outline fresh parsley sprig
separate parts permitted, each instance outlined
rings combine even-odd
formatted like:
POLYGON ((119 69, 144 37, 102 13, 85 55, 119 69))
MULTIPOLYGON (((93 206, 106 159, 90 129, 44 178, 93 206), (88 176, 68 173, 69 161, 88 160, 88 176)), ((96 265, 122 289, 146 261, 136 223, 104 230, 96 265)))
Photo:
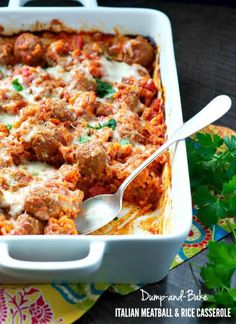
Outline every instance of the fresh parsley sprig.
POLYGON ((96 78, 95 81, 96 79, 96 86, 97 84, 96 91, 97 95, 101 98, 107 97, 113 95, 111 94, 115 93, 115 91, 110 83, 102 81, 101 80, 96 78))
POLYGON ((200 220, 208 227, 217 224, 218 220, 226 218, 227 225, 231 228, 235 241, 230 244, 223 242, 210 241, 208 244, 208 263, 202 268, 200 273, 203 280, 203 284, 212 292, 208 297, 206 304, 209 307, 224 307, 231 308, 232 314, 236 314, 236 288, 232 286, 232 279, 236 271, 236 225, 235 221, 236 211, 236 136, 222 138, 217 135, 210 135, 206 133, 198 133, 195 137, 187 141, 187 147, 191 186, 193 201, 198 210, 197 215, 200 220), (233 224, 225 217, 232 216, 233 224))
POLYGON ((208 244, 208 261, 206 265, 201 268, 201 276, 203 280, 205 286, 212 291, 212 294, 208 295, 208 298, 205 304, 210 307, 224 307, 231 308, 232 314, 236 314, 236 288, 232 287, 232 278, 236 270, 236 241, 230 244, 223 242, 210 241, 208 244))
POLYGON ((7 129, 10 131, 11 131, 11 130, 13 126, 14 125, 7 123, 9 124, 6 124, 7 129))
POLYGON ((217 223, 221 219, 225 218, 227 216, 236 216, 236 136, 222 138, 217 135, 212 135, 205 133, 198 133, 194 138, 187 141, 188 158, 191 186, 193 201, 198 210, 198 218, 208 227, 217 223))
POLYGON ((99 130, 105 127, 108 127, 112 129, 112 130, 116 130, 115 129, 117 125, 117 123, 115 119, 110 119, 110 120, 102 124, 98 123, 98 126, 94 126, 90 124, 87 125, 87 127, 95 130, 99 130))
POLYGON ((23 86, 21 85, 18 79, 14 79, 12 82, 12 86, 13 86, 15 90, 19 92, 23 90, 23 86))

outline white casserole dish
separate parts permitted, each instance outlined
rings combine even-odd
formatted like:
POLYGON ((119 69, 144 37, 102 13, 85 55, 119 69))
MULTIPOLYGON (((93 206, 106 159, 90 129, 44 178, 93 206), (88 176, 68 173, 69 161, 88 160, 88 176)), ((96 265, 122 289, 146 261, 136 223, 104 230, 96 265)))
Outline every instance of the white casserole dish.
MULTIPOLYGON (((63 236, 0 236, 0 283, 53 283, 72 282, 144 283, 149 283, 158 281, 165 277, 171 264, 181 245, 184 241, 191 227, 192 217, 191 199, 185 143, 181 142, 173 148, 172 175, 172 188, 171 192, 172 206, 171 216, 172 220, 172 225, 170 233, 150 236, 139 235, 63 236)), ((98 29, 103 32, 113 33, 116 26, 123 34, 139 34, 151 37, 160 47, 160 62, 162 82, 166 91, 166 120, 169 137, 182 123, 182 114, 170 23, 166 15, 159 11, 148 9, 110 8, 96 7, 96 0, 81 1, 87 8, 34 8, 25 8, 19 7, 28 1, 22 0, 10 0, 9 7, 0 9, 0 23, 4 28, 4 33, 8 33, 31 30, 35 27, 46 26, 54 19, 58 19, 67 26, 77 29, 98 29)))

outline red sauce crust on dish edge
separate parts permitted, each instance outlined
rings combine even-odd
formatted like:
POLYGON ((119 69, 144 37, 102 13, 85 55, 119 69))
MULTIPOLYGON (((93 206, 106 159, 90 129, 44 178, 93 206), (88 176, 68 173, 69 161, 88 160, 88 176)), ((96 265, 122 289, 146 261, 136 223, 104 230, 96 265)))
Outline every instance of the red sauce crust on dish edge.
MULTIPOLYGON (((151 76, 155 63, 157 50, 149 41, 141 36, 125 36, 118 33, 114 35, 97 32, 57 33, 47 32, 35 33, 25 32, 14 37, 0 36, 0 235, 53 234, 78 234, 74 221, 78 214, 83 200, 96 195, 106 193, 114 193, 127 176, 165 141, 165 132, 164 103, 160 94, 162 90, 151 76)), ((125 192, 124 200, 141 208, 142 213, 156 210, 164 189, 162 178, 163 169, 168 160, 168 152, 160 156, 131 183, 125 192)))

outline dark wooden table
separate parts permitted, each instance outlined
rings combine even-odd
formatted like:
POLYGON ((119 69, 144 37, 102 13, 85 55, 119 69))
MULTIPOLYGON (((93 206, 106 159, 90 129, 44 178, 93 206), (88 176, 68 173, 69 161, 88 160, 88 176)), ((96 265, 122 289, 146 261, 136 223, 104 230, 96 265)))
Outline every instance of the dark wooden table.
MULTIPOLYGON (((230 112, 217 123, 236 129, 236 10, 235 1, 183 1, 127 0, 112 0, 108 1, 100 0, 98 5, 107 6, 140 7, 159 9, 168 15, 172 24, 175 48, 184 118, 185 120, 193 115, 210 100, 218 94, 227 94, 232 98, 233 106, 230 112)), ((156 323, 165 324, 178 323, 182 324, 210 323, 215 320, 203 320, 195 318, 162 318, 138 319, 114 318, 115 307, 159 307, 159 303, 154 301, 146 302, 141 302, 141 293, 138 291, 127 296, 122 296, 106 291, 93 308, 89 311, 78 321, 82 324, 98 323, 156 323)), ((206 252, 202 252, 194 258, 172 270, 165 279, 158 283, 145 286, 145 290, 152 295, 178 295, 181 289, 193 289, 196 293, 199 288, 198 266, 203 265, 206 261, 206 252)), ((201 302, 170 302, 164 303, 164 307, 184 307, 188 308, 201 306, 201 302)), ((66 1, 53 0, 38 0, 33 4, 48 5, 64 5, 66 1)), ((233 323, 233 320, 217 319, 218 323, 233 323)), ((7 1, 1 0, 0 5, 6 5, 7 1)), ((70 5, 74 5, 73 1, 67 1, 70 5)))

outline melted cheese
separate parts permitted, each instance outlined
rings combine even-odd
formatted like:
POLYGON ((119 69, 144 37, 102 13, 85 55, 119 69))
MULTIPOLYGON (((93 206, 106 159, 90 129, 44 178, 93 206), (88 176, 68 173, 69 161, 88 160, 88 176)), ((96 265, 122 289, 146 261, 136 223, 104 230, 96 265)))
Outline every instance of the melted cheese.
POLYGON ((5 79, 0 80, 0 89, 10 89, 8 88, 12 89, 11 80, 9 78, 5 78, 5 79))
POLYGON ((3 76, 3 77, 7 77, 7 76, 11 75, 12 71, 13 70, 4 65, 0 65, 0 70, 3 76))
POLYGON ((32 93, 32 87, 28 88, 24 88, 20 93, 22 96, 27 102, 33 103, 37 102, 34 99, 35 93, 32 93))
POLYGON ((13 115, 5 113, 2 113, 1 111, 0 116, 0 123, 5 124, 14 124, 18 118, 18 115, 13 115))
MULTIPOLYGON (((33 124, 31 128, 25 135, 22 135, 22 136, 26 142, 30 142, 33 137, 37 134, 37 126, 36 128, 33 124)), ((22 125, 25 123, 22 123, 21 127, 22 128, 23 128, 22 125)))
POLYGON ((1 203, 0 201, 1 207, 5 208, 9 207, 10 209, 9 211, 10 215, 14 217, 21 214, 22 213, 24 209, 25 200, 28 190, 29 192, 29 187, 23 187, 16 191, 2 191, 3 193, 3 197, 1 203))
POLYGON ((47 67, 46 72, 54 78, 59 79, 57 78, 62 79, 66 81, 70 78, 70 72, 66 72, 63 67, 62 67, 58 65, 57 66, 48 68, 47 67))
POLYGON ((140 75, 139 71, 143 71, 146 75, 148 73, 146 69, 145 68, 138 64, 134 64, 130 65, 124 62, 110 61, 105 58, 107 57, 102 56, 100 60, 100 61, 102 68, 103 75, 102 80, 105 81, 113 83, 113 82, 117 82, 117 83, 121 82, 124 77, 135 77, 136 79, 140 79, 141 75, 140 75))
POLYGON ((78 62, 76 62, 73 66, 72 70, 68 71, 65 70, 62 66, 58 65, 54 67, 47 68, 46 71, 46 72, 54 78, 59 79, 61 79, 65 81, 68 81, 75 77, 76 73, 81 73, 85 75, 86 77, 91 78, 91 76, 89 72, 89 62, 88 60, 84 60, 82 63, 78 62))
POLYGON ((53 177, 55 173, 56 169, 53 167, 45 163, 41 162, 29 162, 25 164, 22 167, 34 176, 34 182, 43 181, 47 181, 53 177))
POLYGON ((29 162, 28 162, 21 166, 22 168, 30 173, 34 176, 36 176, 36 179, 39 180, 49 180, 54 174, 55 168, 45 163, 41 162, 37 162, 33 161, 29 162))
MULTIPOLYGON (((34 85, 37 79, 34 79, 34 81, 30 86, 26 86, 23 82, 23 80, 22 76, 17 76, 17 78, 19 81, 19 83, 23 86, 23 90, 22 90, 19 92, 26 101, 30 103, 37 103, 37 100, 35 100, 35 97, 43 91, 45 90, 44 87, 38 85, 34 85)), ((14 90, 14 87, 13 88, 14 90)))
MULTIPOLYGON (((51 166, 41 162, 28 162, 23 165, 19 167, 31 173, 34 177, 29 186, 23 187, 15 191, 7 190, 2 190, 3 196, 2 200, 0 202, 0 206, 4 208, 9 208, 9 212, 11 216, 15 217, 21 214, 24 210, 24 206, 26 197, 28 193, 33 187, 37 186, 38 183, 42 181, 46 181, 53 177, 56 169, 51 166)), ((6 177, 10 180, 12 178, 6 177)), ((6 175, 7 177, 7 172, 6 175)))

